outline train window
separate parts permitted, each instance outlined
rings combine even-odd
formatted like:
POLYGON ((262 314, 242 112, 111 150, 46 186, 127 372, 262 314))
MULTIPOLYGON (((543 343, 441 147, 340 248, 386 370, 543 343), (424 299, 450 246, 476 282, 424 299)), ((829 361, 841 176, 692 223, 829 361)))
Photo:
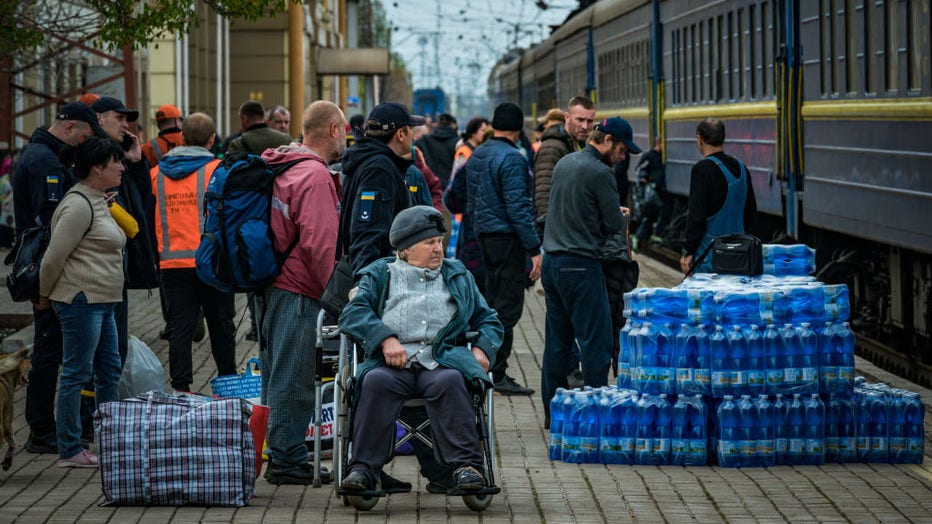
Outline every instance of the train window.
POLYGON ((884 34, 885 90, 892 93, 898 89, 897 74, 898 47, 897 36, 897 21, 896 2, 888 0, 884 2, 884 34))
POLYGON ((858 51, 858 38, 855 21, 856 13, 856 0, 846 0, 844 19, 844 30, 846 46, 844 61, 845 61, 845 90, 849 93, 853 93, 857 92, 857 64, 859 60, 858 51))
POLYGON ((760 40, 761 50, 760 56, 762 65, 761 76, 761 93, 763 98, 771 95, 770 86, 772 86, 772 66, 773 62, 771 52, 772 48, 769 44, 773 34, 771 29, 768 25, 768 19, 772 19, 768 14, 768 2, 761 2, 760 11, 760 19, 761 36, 760 40))
POLYGON ((746 37, 744 29, 743 16, 743 9, 738 8, 736 12, 736 28, 735 43, 738 48, 738 66, 736 70, 737 76, 738 98, 744 98, 746 85, 746 61, 745 57, 746 51, 746 37))
POLYGON ((876 93, 876 56, 877 52, 876 47, 875 32, 872 25, 873 19, 874 4, 870 1, 865 1, 863 7, 863 32, 865 40, 864 45, 864 59, 863 66, 865 82, 865 93, 876 93))
POLYGON ((758 74, 756 56, 758 32, 758 28, 756 25, 756 6, 752 4, 748 8, 748 23, 749 33, 748 37, 749 79, 749 98, 758 98, 759 94, 757 90, 757 76, 758 74))
POLYGON ((716 31, 714 35, 715 39, 716 55, 715 65, 713 69, 715 73, 715 101, 722 101, 724 91, 723 86, 724 72, 723 49, 723 42, 722 38, 724 26, 724 17, 719 15, 716 20, 716 31))
MULTIPOLYGON (((922 15, 921 2, 917 0, 908 0, 907 5, 907 19, 906 28, 907 32, 906 45, 907 63, 906 61, 908 88, 911 90, 920 90, 922 86, 922 35, 921 24, 923 19, 922 15)), ((927 17, 928 15, 928 3, 926 3, 927 17)), ((928 32, 925 39, 928 41, 928 32)))

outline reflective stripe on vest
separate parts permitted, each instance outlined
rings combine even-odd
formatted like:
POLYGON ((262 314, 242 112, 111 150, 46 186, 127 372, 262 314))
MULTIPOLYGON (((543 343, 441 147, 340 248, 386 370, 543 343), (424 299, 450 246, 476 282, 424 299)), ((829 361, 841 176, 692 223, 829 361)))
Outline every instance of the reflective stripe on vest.
MULTIPOLYGON (((159 170, 156 179, 156 184, 161 242, 160 257, 160 268, 175 268, 194 267, 194 256, 198 246, 185 246, 181 249, 173 249, 171 243, 170 228, 191 227, 194 223, 176 223, 179 219, 183 221, 185 215, 193 220, 191 212, 181 214, 181 217, 174 217, 176 222, 169 226, 166 186, 165 175, 159 170)), ((203 230, 204 215, 201 211, 206 191, 206 182, 220 161, 211 161, 199 168, 196 173, 196 187, 197 203, 192 213, 197 216, 197 238, 203 230)), ((180 185, 188 180, 174 182, 180 185)))
POLYGON ((149 140, 153 150, 154 157, 155 155, 156 164, 160 163, 162 156, 162 152, 158 142, 157 138, 152 138, 154 139, 149 140))

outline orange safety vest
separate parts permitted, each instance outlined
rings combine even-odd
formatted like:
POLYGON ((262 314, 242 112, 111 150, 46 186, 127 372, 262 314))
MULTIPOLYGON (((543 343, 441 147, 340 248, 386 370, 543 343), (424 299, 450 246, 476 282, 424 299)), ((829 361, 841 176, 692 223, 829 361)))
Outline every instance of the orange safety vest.
POLYGON ((155 229, 157 238, 161 269, 195 268, 194 255, 199 245, 204 218, 202 207, 207 186, 214 171, 221 161, 217 158, 205 164, 194 173, 180 180, 174 180, 163 175, 159 167, 153 167, 150 171, 153 195, 156 199, 155 229))

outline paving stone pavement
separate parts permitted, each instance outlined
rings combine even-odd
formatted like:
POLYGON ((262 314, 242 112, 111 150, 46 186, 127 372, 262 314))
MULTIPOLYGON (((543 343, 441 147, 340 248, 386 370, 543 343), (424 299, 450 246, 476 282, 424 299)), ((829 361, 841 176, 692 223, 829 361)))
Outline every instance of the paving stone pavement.
MULTIPOLYGON (((922 465, 859 464, 735 469, 634 466, 575 465, 549 461, 540 397, 495 397, 498 478, 503 491, 480 516, 467 509, 459 498, 428 494, 413 457, 399 457, 388 468, 392 474, 414 482, 414 493, 385 497, 371 512, 361 513, 343 505, 330 487, 273 486, 259 478, 252 505, 242 508, 99 507, 102 497, 97 471, 56 468, 56 456, 30 454, 18 445, 11 470, 0 473, 0 522, 136 522, 179 523, 212 522, 276 523, 297 521, 310 523, 401 522, 566 523, 635 522, 768 523, 775 522, 932 522, 932 441, 932 417, 926 418, 926 463, 922 465)), ((543 298, 529 291, 524 315, 518 326, 510 373, 520 382, 539 389, 543 342, 544 320, 543 298)), ((157 338, 162 325, 158 296, 144 292, 130 294, 131 332, 150 345, 167 367, 167 343, 157 338)), ((207 392, 215 370, 207 341, 194 346, 195 388, 207 392)), ((670 286, 679 279, 676 273, 654 262, 641 259, 641 286, 670 286)), ((926 405, 932 404, 932 393, 875 368, 858 358, 858 372, 920 392, 926 405)), ((23 416, 24 391, 21 387, 15 394, 14 432, 18 443, 24 443, 29 433, 23 416)), ((239 327, 237 356, 241 365, 258 352, 256 344, 242 339, 248 330, 248 319, 239 327)), ((245 309, 245 297, 237 298, 240 315, 245 309)))

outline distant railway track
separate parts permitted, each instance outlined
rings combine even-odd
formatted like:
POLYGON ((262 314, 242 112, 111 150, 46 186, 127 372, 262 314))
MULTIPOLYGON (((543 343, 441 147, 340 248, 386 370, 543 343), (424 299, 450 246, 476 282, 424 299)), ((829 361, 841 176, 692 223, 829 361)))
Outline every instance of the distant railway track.
MULTIPOLYGON (((904 378, 925 388, 932 388, 932 366, 924 363, 919 359, 905 354, 880 342, 857 334, 856 351, 857 355, 868 360, 880 368, 904 378)), ((671 249, 654 245, 641 246, 638 255, 653 259, 675 269, 679 270, 679 254, 671 249)))

